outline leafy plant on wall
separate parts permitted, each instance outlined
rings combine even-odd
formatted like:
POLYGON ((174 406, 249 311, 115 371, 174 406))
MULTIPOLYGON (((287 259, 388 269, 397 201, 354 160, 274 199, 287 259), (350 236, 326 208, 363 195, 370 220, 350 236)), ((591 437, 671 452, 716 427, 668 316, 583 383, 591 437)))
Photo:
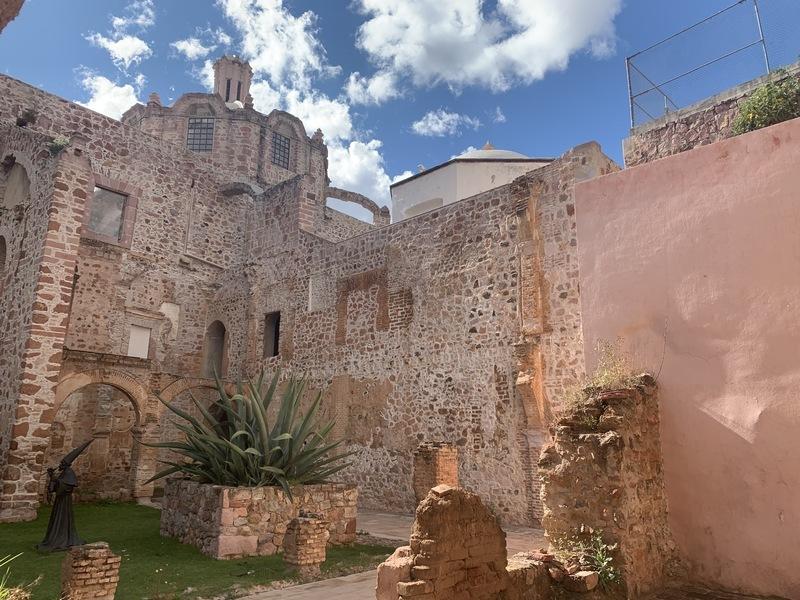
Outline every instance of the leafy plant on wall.
POLYGON ((793 118, 800 117, 800 79, 784 70, 777 70, 773 80, 756 89, 740 106, 740 111, 733 124, 733 134, 738 135, 782 122, 793 118))
POLYGON ((300 407, 306 388, 306 379, 290 378, 282 393, 278 392, 279 373, 275 373, 270 382, 262 372, 256 379, 238 383, 236 394, 229 395, 219 377, 215 378, 218 398, 208 409, 191 397, 201 416, 197 418, 169 403, 162 401, 182 421, 175 424, 185 435, 185 439, 144 445, 172 450, 185 460, 163 461, 169 467, 156 474, 150 481, 178 473, 200 482, 228 486, 280 486, 291 498, 291 485, 321 483, 348 466, 347 454, 334 454, 342 440, 330 441, 328 437, 334 426, 334 422, 320 423, 318 417, 322 394, 318 394, 307 411, 303 412, 300 407), (268 412, 276 397, 280 396, 274 422, 270 427, 268 412))

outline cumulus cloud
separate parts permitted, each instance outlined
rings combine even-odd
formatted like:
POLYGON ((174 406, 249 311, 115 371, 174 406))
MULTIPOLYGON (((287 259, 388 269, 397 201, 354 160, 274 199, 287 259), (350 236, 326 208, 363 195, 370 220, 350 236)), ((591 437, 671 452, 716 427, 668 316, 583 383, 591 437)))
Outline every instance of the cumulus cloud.
MULTIPOLYGON (((124 112, 135 104, 139 102, 137 88, 130 84, 118 85, 107 78, 88 70, 82 70, 80 74, 81 78, 81 85, 89 94, 89 100, 85 102, 75 101, 80 105, 118 120, 124 112)), ((143 76, 137 76, 136 80, 138 88, 145 83, 143 76)))
POLYGON ((453 112, 452 113, 442 108, 427 112, 420 120, 414 122, 411 127, 413 132, 418 135, 432 137, 442 137, 448 135, 458 135, 464 127, 468 128, 477 129, 482 125, 479 119, 453 112))
POLYGON ((586 49, 596 56, 606 56, 614 51, 615 34, 614 19, 621 9, 621 0, 497 0, 496 10, 489 12, 479 0, 358 0, 356 5, 367 18, 358 31, 357 44, 377 66, 379 70, 410 78, 415 85, 426 86, 442 83, 456 90, 472 84, 503 92, 518 83, 530 83, 543 77, 548 71, 565 69, 571 56, 577 52, 586 49))
POLYGON ((155 25, 155 12, 152 0, 136 0, 124 8, 124 16, 111 16, 112 30, 107 36, 97 33, 88 34, 85 39, 95 46, 106 50, 117 68, 125 72, 131 67, 150 57, 153 53, 147 42, 137 35, 130 32, 131 28, 139 33, 155 25))
POLYGON ((216 48, 213 46, 207 46, 199 39, 195 37, 191 37, 184 39, 175 41, 170 44, 173 48, 189 60, 194 60, 205 57, 216 48))
MULTIPOLYGON (((302 119, 309 135, 319 128, 324 132, 329 152, 330 176, 333 184, 364 194, 381 204, 389 200, 388 188, 391 183, 381 151, 382 141, 375 139, 362 139, 362 135, 353 125, 350 100, 346 97, 332 97, 321 92, 315 84, 318 80, 340 73, 340 68, 329 63, 325 50, 318 37, 316 15, 309 11, 296 15, 291 13, 281 0, 218 0, 218 4, 241 38, 241 53, 250 63, 255 75, 250 90, 256 110, 267 113, 276 108, 288 111, 302 119)), ((375 77, 368 81, 355 75, 353 93, 365 103, 393 92, 393 81, 387 78, 375 77)), ((197 74, 208 77, 209 60, 197 74)))
POLYGON ((389 71, 380 71, 371 77, 364 77, 359 72, 355 72, 350 75, 345 86, 345 91, 352 104, 378 105, 398 96, 397 82, 395 74, 389 71))
POLYGON ((106 37, 100 34, 94 33, 85 38, 96 46, 105 49, 109 54, 116 67, 126 72, 130 66, 139 63, 152 55, 152 51, 146 42, 137 36, 127 35, 122 36, 117 39, 106 37))

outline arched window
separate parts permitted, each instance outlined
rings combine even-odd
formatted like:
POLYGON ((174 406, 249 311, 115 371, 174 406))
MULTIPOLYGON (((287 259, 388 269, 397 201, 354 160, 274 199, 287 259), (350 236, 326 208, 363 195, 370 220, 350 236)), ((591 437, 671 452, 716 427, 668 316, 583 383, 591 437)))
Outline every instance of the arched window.
POLYGON ((206 332, 204 347, 203 366, 203 377, 213 377, 215 373, 220 377, 224 375, 227 364, 225 353, 226 331, 225 326, 219 321, 214 321, 209 326, 206 332))
POLYGON ((1 207, 9 210, 20 204, 24 205, 28 203, 30 192, 30 183, 27 172, 23 166, 12 159, 3 162, 3 170, 6 172, 2 174, 4 180, 4 186, 2 202, 0 202, 1 207))

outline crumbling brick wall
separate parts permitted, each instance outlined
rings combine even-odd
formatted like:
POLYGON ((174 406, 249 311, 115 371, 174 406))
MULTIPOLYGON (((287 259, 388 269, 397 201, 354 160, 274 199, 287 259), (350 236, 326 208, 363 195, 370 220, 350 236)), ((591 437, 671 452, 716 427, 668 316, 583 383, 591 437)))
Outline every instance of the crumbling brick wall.
POLYGON ((495 517, 485 508, 477 495, 449 486, 436 486, 418 507, 410 541, 411 552, 414 559, 411 581, 398 583, 398 592, 401 599, 423 597, 432 600, 450 600, 457 597, 466 600, 495 600, 505 595, 511 583, 506 568, 507 564, 505 535, 495 517))
POLYGON ((454 445, 438 442, 427 442, 420 445, 414 453, 414 462, 413 483, 415 496, 418 504, 426 497, 431 489, 439 485, 447 485, 458 488, 458 449, 454 445))
POLYGON ((300 516, 293 519, 289 523, 283 543, 283 558, 286 564, 297 569, 301 576, 307 577, 320 575, 320 565, 325 561, 327 542, 330 535, 328 529, 329 523, 316 517, 305 515, 302 511, 300 516))
POLYGON ((543 449, 539 465, 543 481, 542 496, 544 507, 543 527, 556 548, 569 548, 569 538, 585 538, 593 531, 601 534, 604 542, 610 546, 618 545, 614 560, 623 578, 629 598, 638 598, 664 584, 668 571, 676 567, 676 550, 668 523, 659 429, 659 412, 657 386, 651 376, 644 374, 633 388, 607 391, 588 389, 585 399, 554 424, 554 441, 543 449))
POLYGON ((61 586, 61 599, 66 600, 113 600, 119 580, 119 573, 121 557, 114 555, 106 542, 98 542, 70 548, 66 554, 62 563, 61 586))

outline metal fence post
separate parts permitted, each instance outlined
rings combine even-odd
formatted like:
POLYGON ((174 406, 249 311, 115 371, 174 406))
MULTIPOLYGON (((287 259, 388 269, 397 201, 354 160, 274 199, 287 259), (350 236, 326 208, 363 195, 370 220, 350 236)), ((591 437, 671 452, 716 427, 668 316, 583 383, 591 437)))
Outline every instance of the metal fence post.
POLYGON ((631 80, 630 65, 630 57, 626 57, 625 61, 626 69, 627 82, 629 101, 629 108, 631 128, 635 127, 634 103, 631 80))
POLYGON ((763 51, 767 72, 768 75, 771 72, 771 68, 767 48, 763 31, 759 8, 757 0, 753 0, 753 2, 758 30, 763 51))

